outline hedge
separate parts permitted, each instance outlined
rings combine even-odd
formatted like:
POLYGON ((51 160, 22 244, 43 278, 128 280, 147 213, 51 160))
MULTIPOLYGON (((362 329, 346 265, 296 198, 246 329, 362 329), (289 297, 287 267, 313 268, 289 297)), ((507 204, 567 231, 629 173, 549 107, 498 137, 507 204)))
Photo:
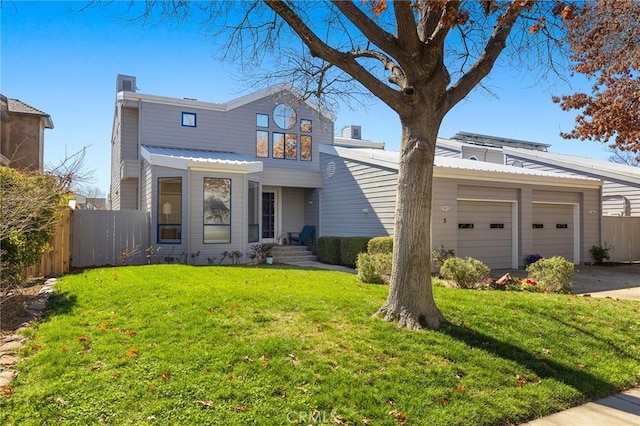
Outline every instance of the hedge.
POLYGON ((341 263, 340 246, 341 248, 341 237, 325 236, 327 237, 321 237, 318 239, 317 246, 318 260, 323 263, 337 265, 341 263))
POLYGON ((370 237, 354 236, 356 237, 343 237, 340 244, 340 252, 341 264, 348 267, 354 268, 356 265, 358 254, 367 252, 367 248, 370 237))
POLYGON ((393 252, 393 236, 385 236, 383 237, 376 237, 369 240, 367 248, 367 252, 370 254, 391 253, 393 252))

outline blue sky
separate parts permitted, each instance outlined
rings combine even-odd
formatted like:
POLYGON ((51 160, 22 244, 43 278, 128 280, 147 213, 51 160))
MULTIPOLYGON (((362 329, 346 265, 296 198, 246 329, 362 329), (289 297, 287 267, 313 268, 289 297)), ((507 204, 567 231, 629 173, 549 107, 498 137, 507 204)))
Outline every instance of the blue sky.
MULTIPOLYGON (((234 77, 238 72, 233 64, 221 64, 215 59, 216 49, 212 40, 207 38, 196 25, 143 25, 126 21, 116 11, 124 2, 109 8, 98 7, 78 12, 85 2, 13 1, 5 0, 1 9, 1 62, 0 91, 7 97, 19 99, 51 115, 56 128, 45 131, 45 162, 55 163, 87 146, 87 168, 95 170, 94 181, 89 185, 99 188, 105 196, 109 191, 110 161, 110 143, 115 97, 115 80, 118 73, 136 76, 139 92, 174 97, 186 97, 213 102, 225 102, 247 93, 234 77)), ((504 68, 496 68, 487 82, 499 97, 495 99, 479 89, 453 109, 445 119, 440 131, 440 137, 449 137, 461 131, 541 142, 553 145, 549 151, 603 159, 609 158, 605 145, 594 142, 566 141, 560 138, 559 132, 571 130, 575 114, 562 112, 550 99, 553 93, 548 83, 536 85, 534 76, 504 68)), ((337 112, 336 133, 347 124, 361 125, 363 138, 386 142, 388 150, 399 149, 400 127, 397 115, 384 104, 376 103, 354 112, 345 107, 337 112)), ((571 87, 561 83, 553 89, 559 94, 571 92, 571 87)))

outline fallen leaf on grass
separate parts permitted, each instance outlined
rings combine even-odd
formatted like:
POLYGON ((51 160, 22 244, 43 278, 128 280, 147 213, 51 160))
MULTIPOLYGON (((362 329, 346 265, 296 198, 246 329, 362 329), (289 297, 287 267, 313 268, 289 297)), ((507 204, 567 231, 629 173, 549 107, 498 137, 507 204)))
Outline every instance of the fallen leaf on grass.
POLYGON ((151 392, 152 392, 158 389, 157 388, 155 385, 151 384, 148 386, 148 390, 151 392))
POLYGON ((171 373, 168 371, 164 372, 160 377, 161 379, 166 380, 171 377, 171 373))
POLYGON ((244 362, 248 363, 252 363, 254 361, 248 356, 244 356, 243 359, 244 362))
POLYGON ((246 412, 251 408, 246 404, 242 406, 234 406, 233 411, 237 413, 246 412))
POLYGON ((449 401, 448 400, 448 399, 443 397, 439 397, 437 400, 438 403, 442 405, 447 405, 449 401))
POLYGON ((212 401, 206 400, 198 400, 194 402, 201 404, 202 408, 209 409, 214 407, 214 405, 212 401))
POLYGON ((393 415, 396 420, 397 421, 401 424, 405 424, 407 422, 407 418, 405 414, 401 412, 396 410, 393 410, 388 413, 391 415, 393 415))
POLYGON ((103 331, 107 331, 108 327, 107 327, 106 323, 102 322, 99 326, 98 328, 99 330, 105 332, 103 331))
POLYGON ((10 397, 14 392, 14 390, 8 385, 3 385, 0 391, 3 397, 10 397))
POLYGON ((130 356, 135 356, 139 355, 139 351, 137 349, 133 348, 132 348, 128 350, 127 353, 130 356))
POLYGON ((81 342, 91 342, 91 337, 80 335, 78 335, 77 338, 78 341, 81 342))
POLYGON ((295 354, 289 354, 288 356, 290 359, 292 363, 292 364, 296 365, 298 362, 298 360, 295 354))
POLYGON ((465 387, 462 385, 458 385, 457 390, 457 392, 462 393, 466 392, 465 391, 465 387))

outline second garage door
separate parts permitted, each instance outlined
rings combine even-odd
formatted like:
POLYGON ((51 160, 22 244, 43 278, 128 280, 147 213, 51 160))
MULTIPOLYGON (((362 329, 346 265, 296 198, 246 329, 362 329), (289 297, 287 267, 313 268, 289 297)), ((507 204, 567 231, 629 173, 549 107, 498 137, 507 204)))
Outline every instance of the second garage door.
POLYGON ((512 202, 478 201, 458 200, 458 222, 457 243, 458 249, 456 253, 457 257, 472 257, 482 261, 492 269, 513 267, 512 202))
POLYGON ((538 254, 544 257, 561 256, 575 263, 574 254, 574 206, 565 204, 537 203, 533 203, 533 223, 532 228, 534 254, 538 254))

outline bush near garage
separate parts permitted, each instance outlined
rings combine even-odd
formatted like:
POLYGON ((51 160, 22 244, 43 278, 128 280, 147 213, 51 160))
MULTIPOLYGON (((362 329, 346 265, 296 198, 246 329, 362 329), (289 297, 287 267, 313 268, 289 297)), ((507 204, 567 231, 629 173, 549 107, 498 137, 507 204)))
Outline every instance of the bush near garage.
POLYGON ((341 261, 340 249, 341 245, 341 241, 342 237, 325 236, 318 239, 317 247, 318 259, 320 262, 328 264, 339 265, 341 261))
POLYGON ((551 293, 571 293, 572 285, 571 279, 574 273, 574 264, 561 256, 556 256, 551 258, 543 258, 529 265, 526 269, 529 279, 536 281, 540 292, 551 293))
POLYGON ((367 247, 367 253, 371 254, 392 253, 393 251, 393 241, 394 237, 390 236, 385 236, 383 237, 375 237, 369 240, 367 247))
POLYGON ((368 247, 368 243, 371 237, 356 236, 352 237, 342 237, 340 244, 340 250, 341 264, 348 267, 352 268, 356 267, 358 255, 362 253, 367 253, 368 247))
POLYGON ((454 257, 450 257, 444 261, 440 269, 440 274, 445 280, 449 280, 455 283, 459 288, 468 289, 478 288, 480 284, 490 278, 490 269, 482 262, 476 259, 469 257, 464 258, 454 257))

